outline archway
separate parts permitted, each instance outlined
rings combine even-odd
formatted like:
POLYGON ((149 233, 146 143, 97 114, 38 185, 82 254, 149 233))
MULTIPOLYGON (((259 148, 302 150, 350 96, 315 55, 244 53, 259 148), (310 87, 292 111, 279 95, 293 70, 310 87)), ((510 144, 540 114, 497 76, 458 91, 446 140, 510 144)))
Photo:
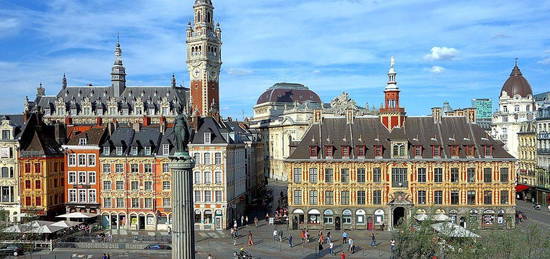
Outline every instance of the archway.
POLYGON ((401 224, 404 219, 405 215, 405 208, 401 207, 396 207, 393 211, 393 226, 396 227, 401 224))

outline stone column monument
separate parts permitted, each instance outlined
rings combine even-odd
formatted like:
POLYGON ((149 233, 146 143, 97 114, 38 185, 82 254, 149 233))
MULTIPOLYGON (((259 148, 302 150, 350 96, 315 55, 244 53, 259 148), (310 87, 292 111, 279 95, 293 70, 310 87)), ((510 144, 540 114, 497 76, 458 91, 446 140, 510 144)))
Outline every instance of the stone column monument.
POLYGON ((176 150, 174 155, 170 157, 171 161, 170 167, 172 175, 172 210, 173 214, 172 241, 172 259, 195 259, 195 254, 194 225, 193 218, 194 210, 192 172, 195 163, 189 154, 188 148, 188 144, 190 140, 190 133, 185 115, 181 114, 177 116, 174 129, 176 150))

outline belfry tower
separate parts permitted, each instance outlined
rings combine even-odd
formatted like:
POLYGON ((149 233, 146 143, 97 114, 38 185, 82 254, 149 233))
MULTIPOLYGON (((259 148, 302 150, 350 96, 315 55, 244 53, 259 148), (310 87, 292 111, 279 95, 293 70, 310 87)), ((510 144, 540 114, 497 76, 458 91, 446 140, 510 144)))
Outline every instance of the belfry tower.
POLYGON ((214 25, 214 7, 211 0, 196 0, 194 4, 194 23, 189 25, 187 29, 187 64, 190 75, 191 103, 191 111, 194 115, 205 116, 214 116, 219 114, 219 76, 222 62, 221 59, 221 30, 218 24, 214 25))
POLYGON ((399 100, 399 95, 400 91, 397 85, 395 67, 394 69, 395 60, 392 55, 390 63, 390 68, 388 74, 388 81, 387 85, 384 90, 385 96, 385 101, 383 107, 380 108, 380 119, 383 125, 390 131, 394 128, 403 126, 406 118, 405 114, 405 109, 400 107, 399 100))

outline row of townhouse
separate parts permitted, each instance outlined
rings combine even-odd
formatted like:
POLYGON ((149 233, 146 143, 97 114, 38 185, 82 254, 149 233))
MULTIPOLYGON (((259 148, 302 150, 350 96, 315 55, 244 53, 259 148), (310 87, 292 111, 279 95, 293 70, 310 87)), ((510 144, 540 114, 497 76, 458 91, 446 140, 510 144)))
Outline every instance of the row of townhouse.
MULTIPOLYGON (((8 118, 4 116, 0 125, 7 130, 0 143, 1 167, 0 189, 2 193, 0 207, 7 212, 9 221, 17 221, 20 213, 49 217, 65 212, 85 212, 99 215, 102 226, 108 229, 147 230, 168 230, 172 224, 171 198, 173 189, 170 168, 170 157, 175 151, 175 138, 173 124, 150 125, 110 123, 106 125, 65 125, 59 124, 45 125, 38 114, 32 113, 26 116, 8 118)), ((196 159, 196 165, 193 170, 195 194, 195 220, 197 229, 224 229, 231 225, 233 220, 244 214, 247 200, 254 196, 264 183, 263 163, 260 143, 257 134, 242 123, 208 117, 194 117, 191 123, 193 135, 189 146, 191 155, 196 159)))

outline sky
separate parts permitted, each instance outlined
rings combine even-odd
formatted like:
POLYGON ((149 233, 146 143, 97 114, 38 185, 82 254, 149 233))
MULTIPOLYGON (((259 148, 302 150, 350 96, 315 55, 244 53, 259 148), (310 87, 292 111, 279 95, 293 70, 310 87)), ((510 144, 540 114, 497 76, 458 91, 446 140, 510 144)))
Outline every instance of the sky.
MULTIPOLYGON (((398 84, 401 90, 401 104, 410 116, 429 114, 431 108, 448 100, 453 108, 470 107, 472 98, 491 98, 496 108, 501 87, 510 74, 516 57, 523 73, 536 93, 550 90, 550 0, 437 1, 423 0, 214 0, 216 20, 222 27, 222 71, 220 77, 221 115, 239 118, 251 116, 258 97, 268 88, 278 82, 302 83, 317 93, 325 103, 345 91, 360 105, 379 106, 383 101, 383 90, 386 84, 390 57, 395 55, 398 84)), ((72 0, 24 1, 0 0, 0 113, 21 113, 26 95, 32 100, 40 83, 44 84, 47 95, 55 95, 60 90, 62 76, 66 74, 70 85, 110 85, 110 72, 114 59, 113 50, 119 33, 129 86, 169 86, 172 74, 176 75, 179 83, 188 86, 189 77, 186 65, 185 29, 192 18, 193 0, 72 0)))

